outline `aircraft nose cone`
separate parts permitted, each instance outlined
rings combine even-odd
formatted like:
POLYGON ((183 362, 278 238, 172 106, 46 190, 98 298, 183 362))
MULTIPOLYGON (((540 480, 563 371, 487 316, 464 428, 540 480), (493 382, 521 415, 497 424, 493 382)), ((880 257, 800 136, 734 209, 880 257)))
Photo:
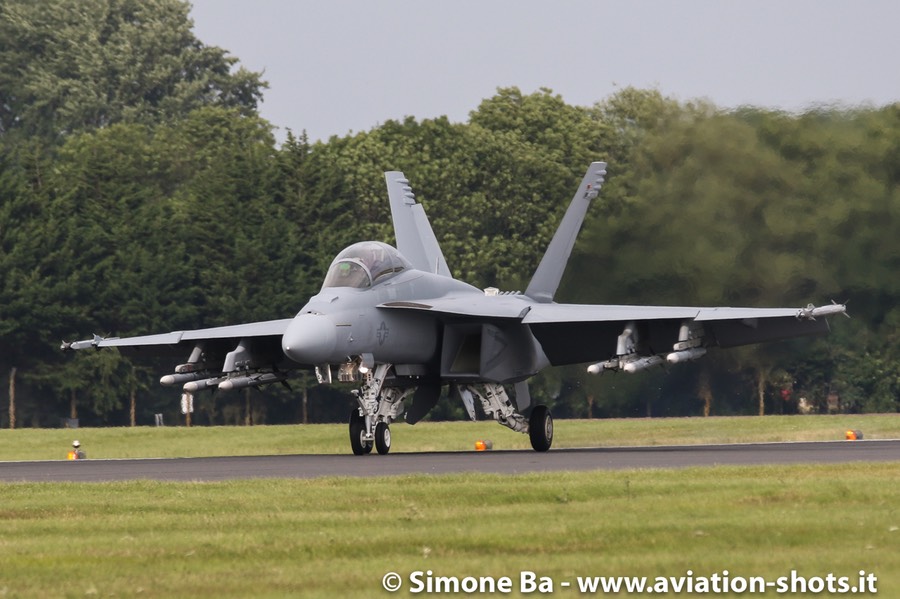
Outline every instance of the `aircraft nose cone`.
POLYGON ((283 351, 287 357, 298 363, 311 365, 328 363, 331 356, 336 346, 336 333, 333 321, 327 316, 319 314, 303 314, 296 316, 283 335, 282 342, 283 351))

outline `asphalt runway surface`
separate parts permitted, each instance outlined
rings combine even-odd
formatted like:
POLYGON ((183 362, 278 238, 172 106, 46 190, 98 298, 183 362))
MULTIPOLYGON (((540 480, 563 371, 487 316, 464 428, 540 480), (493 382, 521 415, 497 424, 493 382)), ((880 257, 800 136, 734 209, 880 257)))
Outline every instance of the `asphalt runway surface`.
POLYGON ((476 472, 509 474, 557 471, 580 471, 645 468, 682 468, 695 466, 736 465, 834 464, 838 463, 900 461, 900 440, 824 442, 650 447, 626 447, 552 450, 543 454, 528 450, 516 451, 456 452, 353 456, 349 455, 294 455, 153 459, 12 462, 0 462, 0 481, 62 482, 96 482, 146 479, 165 481, 211 481, 235 479, 270 478, 365 477, 476 472))

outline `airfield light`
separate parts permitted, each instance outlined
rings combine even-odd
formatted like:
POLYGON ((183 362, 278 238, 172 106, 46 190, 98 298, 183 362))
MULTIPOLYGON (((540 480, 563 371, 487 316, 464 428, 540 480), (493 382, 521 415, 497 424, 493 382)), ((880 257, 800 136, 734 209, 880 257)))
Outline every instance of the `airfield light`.
POLYGON ((485 442, 481 440, 479 440, 475 442, 475 450, 478 451, 485 451, 487 448, 485 442))

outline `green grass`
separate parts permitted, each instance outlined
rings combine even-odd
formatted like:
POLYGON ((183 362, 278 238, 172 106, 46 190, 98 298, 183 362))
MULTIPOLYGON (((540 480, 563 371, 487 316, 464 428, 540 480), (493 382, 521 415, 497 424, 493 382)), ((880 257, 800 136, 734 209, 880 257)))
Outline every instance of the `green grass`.
MULTIPOLYGON (((221 455, 259 455, 349 452, 347 425, 338 424, 240 427, 164 427, 0 430, 0 461, 64 459, 73 439, 79 439, 89 458, 183 457, 221 455)), ((635 445, 679 445, 683 444, 829 440, 842 440, 847 429, 860 429, 867 439, 900 438, 900 414, 882 415, 786 416, 590 420, 556 420, 554 448, 635 445)), ((394 452, 449 451, 472 450, 477 439, 491 439, 495 449, 522 449, 530 447, 528 437, 511 431, 492 422, 422 422, 412 427, 402 422, 392 426, 394 452)))
MULTIPOLYGON (((383 574, 395 570, 406 579, 412 570, 430 570, 441 576, 518 576, 523 569, 560 581, 582 576, 682 576, 689 570, 702 577, 728 570, 732 576, 764 576, 773 580, 794 570, 805 576, 856 576, 860 569, 877 575, 879 596, 900 597, 900 463, 859 465, 768 467, 732 467, 552 474, 419 476, 367 479, 263 480, 204 483, 137 482, 90 484, 15 483, 0 486, 3 500, 0 509, 0 597, 132 596, 151 597, 387 597, 380 584, 383 574)), ((557 596, 578 596, 577 590, 556 589, 557 596)))

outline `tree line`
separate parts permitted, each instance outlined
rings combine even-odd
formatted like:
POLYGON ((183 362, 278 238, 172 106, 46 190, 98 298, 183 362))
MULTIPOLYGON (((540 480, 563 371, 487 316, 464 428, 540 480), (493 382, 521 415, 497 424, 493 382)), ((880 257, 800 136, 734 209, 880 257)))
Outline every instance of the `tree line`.
MULTIPOLYGON (((224 51, 194 38, 187 3, 177 0, 86 0, 82 2, 5 0, 0 5, 0 368, 9 375, 9 410, 0 415, 1 426, 54 426, 65 416, 90 424, 148 424, 156 412, 177 419, 180 394, 155 383, 173 364, 129 360, 114 351, 62 354, 59 341, 99 334, 125 336, 292 316, 317 291, 329 262, 343 247, 361 239, 394 240, 382 172, 402 169, 422 201, 455 276, 485 288, 524 289, 589 162, 607 160, 608 180, 590 213, 556 299, 567 302, 702 305, 803 306, 808 302, 849 301, 852 320, 834 319, 830 337, 716 352, 696 363, 648 373, 592 377, 577 367, 550 370, 536 379, 533 388, 558 414, 571 417, 793 412, 801 405, 856 411, 897 411, 900 369, 897 334, 900 248, 896 214, 900 208, 900 104, 878 107, 821 106, 796 114, 751 107, 725 111, 707 102, 674 100, 657 91, 626 88, 590 107, 572 106, 546 88, 530 94, 506 87, 474 108, 464 124, 437 119, 389 121, 368 131, 311 144, 301 132, 278 145, 256 108, 267 84, 224 51)), ((342 421, 351 402, 345 388, 320 387, 303 375, 293 380, 293 392, 282 388, 198 397, 195 423, 342 421)), ((461 409, 444 401, 436 417, 458 417, 461 409)))

